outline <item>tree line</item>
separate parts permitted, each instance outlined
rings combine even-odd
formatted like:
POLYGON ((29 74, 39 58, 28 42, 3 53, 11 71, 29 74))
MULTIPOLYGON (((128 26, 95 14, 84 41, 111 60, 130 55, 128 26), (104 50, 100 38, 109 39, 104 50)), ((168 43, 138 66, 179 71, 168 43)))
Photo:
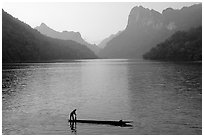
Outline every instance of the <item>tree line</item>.
POLYGON ((158 44, 157 45, 157 46, 153 48, 148 52, 143 55, 143 59, 158 60, 178 61, 201 61, 202 59, 202 28, 201 26, 196 28, 191 28, 190 30, 186 31, 179 31, 175 32, 172 36, 163 42, 158 44))
POLYGON ((28 25, 13 17, 7 13, 3 10, 2 11, 2 62, 4 63, 15 62, 44 62, 53 60, 74 59, 86 59, 97 58, 97 56, 89 49, 84 45, 83 45, 71 40, 63 40, 51 38, 41 34, 41 33, 36 30, 32 28, 28 25))

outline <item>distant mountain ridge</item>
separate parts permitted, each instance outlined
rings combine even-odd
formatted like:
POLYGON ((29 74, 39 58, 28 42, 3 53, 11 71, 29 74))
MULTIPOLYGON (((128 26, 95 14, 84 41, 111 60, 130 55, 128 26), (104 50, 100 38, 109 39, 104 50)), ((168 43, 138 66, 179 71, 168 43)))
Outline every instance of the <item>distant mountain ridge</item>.
POLYGON ((115 34, 112 34, 108 37, 102 40, 98 45, 98 47, 102 48, 106 47, 106 44, 112 39, 121 33, 123 31, 120 31, 115 34))
POLYGON ((169 8, 160 13, 154 10, 150 10, 141 6, 137 6, 132 9, 129 15, 128 22, 126 29, 107 43, 105 48, 100 51, 100 55, 107 58, 142 58, 142 55, 148 51, 157 44, 165 40, 175 32, 179 30, 187 30, 195 27, 202 26, 202 4, 196 4, 189 7, 185 7, 179 10, 176 10, 169 8))
POLYGON ((85 46, 74 41, 70 40, 63 40, 51 38, 41 34, 41 33, 16 18, 13 17, 2 9, 2 62, 4 63, 17 62, 44 62, 57 60, 72 59, 90 59, 97 58, 97 56, 89 49, 85 46))
POLYGON ((49 37, 56 38, 64 40, 72 40, 84 45, 85 45, 95 53, 97 54, 99 52, 100 48, 98 48, 95 44, 91 44, 87 42, 82 38, 80 33, 79 32, 69 31, 57 32, 59 31, 54 30, 46 25, 45 23, 41 23, 41 25, 34 28, 35 29, 39 31, 41 33, 49 37))

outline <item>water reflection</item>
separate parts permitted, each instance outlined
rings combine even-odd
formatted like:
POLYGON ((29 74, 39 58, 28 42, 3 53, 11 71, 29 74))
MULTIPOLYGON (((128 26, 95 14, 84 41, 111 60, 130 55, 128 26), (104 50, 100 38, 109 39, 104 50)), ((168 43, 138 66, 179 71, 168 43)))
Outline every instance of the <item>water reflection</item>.
POLYGON ((202 126, 201 127, 202 93, 202 69, 201 65, 189 64, 179 64, 159 62, 147 62, 135 60, 94 60, 82 61, 75 61, 59 63, 36 63, 5 66, 2 73, 2 122, 3 134, 201 134, 202 126), (98 124, 85 124, 67 123, 66 119, 69 112, 77 107, 79 119, 114 120, 133 120, 133 128, 124 128, 113 126, 98 124), (67 133, 67 127, 71 128, 71 132, 67 133))
POLYGON ((127 67, 123 63, 118 61, 114 62, 113 60, 108 61, 104 61, 103 59, 103 62, 97 60, 97 61, 88 62, 84 63, 81 70, 82 70, 82 78, 81 76, 82 85, 81 89, 83 93, 84 102, 83 102, 79 108, 79 114, 81 110, 82 111, 84 112, 78 116, 82 119, 89 119, 110 120, 118 120, 122 119, 125 120, 129 120, 130 117, 128 109, 129 109, 127 92, 128 88, 127 89, 128 84, 127 77, 127 67))
POLYGON ((77 122, 69 121, 69 123, 72 134, 77 134, 77 130, 76 123, 77 122))

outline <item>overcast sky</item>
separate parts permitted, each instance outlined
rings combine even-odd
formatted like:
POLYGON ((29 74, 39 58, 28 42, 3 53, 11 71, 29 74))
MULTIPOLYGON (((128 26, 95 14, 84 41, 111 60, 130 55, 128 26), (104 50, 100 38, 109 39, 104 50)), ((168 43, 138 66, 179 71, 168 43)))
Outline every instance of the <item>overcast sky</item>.
POLYGON ((23 21, 33 27, 39 26, 42 22, 46 24, 55 30, 60 31, 65 31, 63 30, 71 31, 80 32, 83 38, 89 42, 98 44, 102 40, 112 34, 116 34, 119 30, 123 30, 126 27, 129 13, 131 9, 135 6, 141 5, 146 8, 153 9, 159 12, 169 7, 176 9, 180 9, 184 6, 189 6, 195 4, 195 2, 193 3, 188 2, 184 3, 183 2, 167 3, 168 2, 162 3, 155 2, 153 3, 135 3, 131 2, 127 3, 122 2, 114 3, 87 3, 89 2, 81 3, 70 3, 72 2, 62 3, 55 2, 49 3, 32 3, 34 2, 24 3, 20 2, 16 3, 3 3, 3 9, 10 14, 15 17, 23 21))

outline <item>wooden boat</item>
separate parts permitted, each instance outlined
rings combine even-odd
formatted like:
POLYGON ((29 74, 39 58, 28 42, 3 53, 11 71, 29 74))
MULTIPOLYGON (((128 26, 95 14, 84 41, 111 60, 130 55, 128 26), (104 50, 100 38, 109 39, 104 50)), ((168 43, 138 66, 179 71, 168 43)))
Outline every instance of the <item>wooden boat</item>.
POLYGON ((115 121, 106 121, 92 120, 67 120, 70 122, 84 123, 97 124, 105 124, 117 126, 131 127, 132 125, 126 123, 132 123, 132 121, 121 121, 123 120, 115 121))

